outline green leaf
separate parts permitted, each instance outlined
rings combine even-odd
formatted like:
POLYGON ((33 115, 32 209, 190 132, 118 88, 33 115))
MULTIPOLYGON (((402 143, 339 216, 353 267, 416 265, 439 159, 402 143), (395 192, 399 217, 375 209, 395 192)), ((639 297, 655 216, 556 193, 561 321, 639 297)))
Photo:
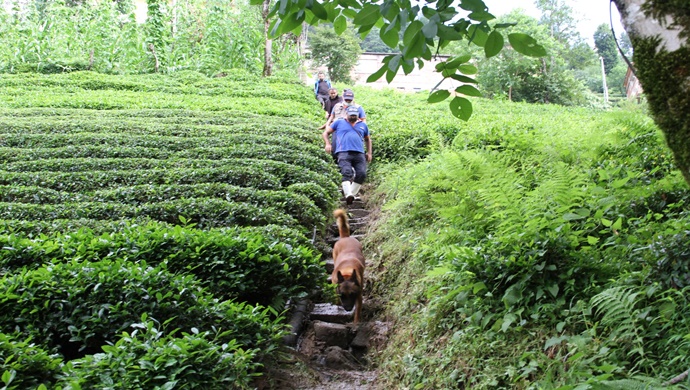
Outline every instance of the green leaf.
POLYGON ((306 8, 310 10, 315 16, 322 20, 327 20, 328 18, 328 13, 323 5, 316 0, 312 0, 307 2, 307 4, 306 8))
POLYGON ((452 113, 454 116, 465 121, 469 120, 472 114, 472 103, 467 99, 462 97, 456 96, 451 101, 449 105, 452 113))
POLYGON ((504 44, 504 40, 502 34, 494 29, 489 35, 486 42, 484 49, 486 57, 489 58, 494 56, 498 54, 503 48, 504 44))
POLYGON ((446 62, 446 67, 455 69, 462 64, 467 63, 471 58, 471 56, 472 55, 469 54, 465 55, 457 56, 453 58, 446 62))
POLYGON ((398 54, 394 56, 389 60, 388 65, 388 69, 396 74, 399 69, 402 56, 398 54))
POLYGON ((392 1, 385 1, 381 6, 380 13, 388 20, 392 20, 391 24, 396 25, 399 30, 400 27, 400 21, 398 17, 400 13, 400 8, 396 2, 392 1))
POLYGON ((347 27, 347 23, 346 18, 342 15, 340 15, 334 20, 333 24, 334 30, 336 34, 340 35, 345 31, 347 27))
POLYGON ((546 341, 544 346, 543 349, 546 350, 552 346, 561 344, 563 340, 567 339, 566 338, 562 336, 556 336, 558 337, 553 337, 549 339, 546 341))
POLYGON ((465 83, 468 83, 477 84, 477 81, 474 79, 464 75, 458 74, 455 74, 448 76, 455 80, 465 83))
POLYGON ((611 227, 614 230, 620 230, 622 227, 622 218, 618 218, 611 227))
POLYGON ((584 217, 586 217, 590 216, 591 212, 588 208, 577 208, 573 211, 576 213, 584 217))
POLYGON ((349 8, 341 11, 341 14, 346 17, 350 19, 355 19, 353 18, 357 16, 357 12, 355 9, 351 9, 349 8))
POLYGON ((444 40, 451 41, 456 41, 464 39, 464 35, 458 32, 451 27, 442 24, 438 26, 438 31, 437 33, 439 38, 444 40))
POLYGON ((630 178, 631 177, 626 177, 621 179, 615 180, 611 183, 611 187, 616 188, 621 188, 626 185, 630 178))
POLYGON ((12 370, 8 371, 4 371, 2 376, 2 380, 5 385, 9 385, 13 380, 16 375, 16 371, 15 370, 12 370))
POLYGON ((495 19, 495 16, 490 13, 486 11, 477 11, 470 13, 468 16, 469 19, 481 22, 484 22, 495 19))
POLYGON ((515 26, 518 24, 516 23, 512 22, 514 23, 501 23, 494 25, 494 29, 500 29, 515 26))
POLYGON ((388 47, 392 48, 396 48, 398 44, 399 40, 399 29, 395 28, 389 28, 391 29, 385 28, 387 29, 380 29, 380 38, 388 47))
POLYGON ((469 96, 481 97, 482 95, 480 91, 475 87, 470 85, 463 85, 455 89, 457 93, 469 96))
POLYGON ((403 41, 406 46, 403 52, 404 57, 407 58, 421 57, 425 52, 426 39, 421 30, 423 26, 423 23, 419 21, 413 21, 408 27, 404 34, 403 41))
POLYGON ((484 11, 486 10, 486 6, 482 0, 462 0, 460 4, 461 8, 467 11, 479 12, 484 11))
POLYGON ((428 103, 437 103, 442 101, 446 99, 450 96, 450 92, 447 90, 438 90, 432 93, 431 93, 427 99, 428 103))
POLYGON ((417 20, 411 23, 405 30, 403 37, 403 41, 404 45, 408 46, 412 45, 417 38, 421 34, 419 34, 421 30, 424 26, 422 22, 417 20))
POLYGON ((385 61, 382 66, 374 73, 370 75, 367 79, 368 84, 369 83, 374 82, 381 78, 388 69, 388 65, 385 61))
POLYGON ((559 333, 563 331, 564 327, 567 324, 564 322, 560 322, 556 325, 556 329, 559 333))
POLYGON ((263 4, 263 0, 250 0, 249 4, 252 5, 259 5, 263 4))
POLYGON ((543 57, 547 55, 545 48, 537 43, 535 39, 530 36, 526 34, 518 33, 514 33, 507 35, 511 46, 518 52, 525 55, 533 57, 543 57))
POLYGON ((554 298, 558 296, 557 295, 559 291, 559 287, 557 283, 553 283, 552 285, 546 287, 549 292, 554 298))
POLYGON ((599 238, 592 236, 588 236, 587 239, 589 245, 595 245, 599 242, 599 238))
POLYGON ((393 81, 394 78, 397 73, 397 72, 392 71, 389 69, 388 68, 386 75, 386 79, 389 84, 393 81))
POLYGON ((506 306, 508 308, 518 302, 522 299, 522 292, 519 284, 514 284, 507 288, 502 299, 506 306))
POLYGON ((601 222, 603 226, 608 227, 612 226, 612 221, 604 218, 601 218, 601 222))
POLYGON ((477 69, 474 65, 468 64, 464 64, 466 65, 461 65, 457 68, 460 73, 467 74, 475 74, 479 71, 477 69))
POLYGON ((572 213, 565 213, 562 218, 566 221, 578 220, 581 219, 586 218, 583 216, 578 214, 572 213))
POLYGON ((503 321, 501 326, 501 330, 502 332, 506 332, 513 323, 517 320, 517 316, 515 314, 511 313, 506 313, 503 318, 503 321))
POLYGON ((304 10, 300 10, 300 11, 290 14, 282 19, 277 31, 278 35, 281 35, 285 33, 290 32, 298 27, 300 27, 302 23, 305 19, 305 14, 304 10))
POLYGON ((482 282, 477 282, 472 285, 473 287, 473 293, 476 294, 479 292, 480 292, 487 289, 486 285, 482 282))
POLYGON ((476 45, 480 47, 484 47, 488 38, 488 34, 477 24, 474 24, 469 27, 467 32, 468 40, 476 45))
POLYGON ((439 15, 437 14, 432 17, 429 20, 422 28, 422 32, 426 38, 431 39, 435 38, 437 34, 438 30, 438 24, 440 20, 439 15))
MULTIPOLYGON (((403 60, 401 64, 404 72, 406 75, 410 73, 414 70, 414 64, 413 60, 403 60)), ((418 63, 419 69, 421 69, 423 65, 423 61, 419 60, 418 63)))
POLYGON ((367 3, 356 15, 353 20, 353 24, 361 26, 373 25, 381 18, 380 9, 378 5, 367 3))

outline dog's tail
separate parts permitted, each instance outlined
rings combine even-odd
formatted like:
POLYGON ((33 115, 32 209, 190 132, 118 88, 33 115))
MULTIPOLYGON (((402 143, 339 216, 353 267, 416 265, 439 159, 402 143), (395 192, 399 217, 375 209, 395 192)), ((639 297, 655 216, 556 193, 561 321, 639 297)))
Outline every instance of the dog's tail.
POLYGON ((341 209, 338 209, 333 212, 339 230, 339 234, 340 238, 350 237, 350 229, 347 214, 345 210, 341 209))

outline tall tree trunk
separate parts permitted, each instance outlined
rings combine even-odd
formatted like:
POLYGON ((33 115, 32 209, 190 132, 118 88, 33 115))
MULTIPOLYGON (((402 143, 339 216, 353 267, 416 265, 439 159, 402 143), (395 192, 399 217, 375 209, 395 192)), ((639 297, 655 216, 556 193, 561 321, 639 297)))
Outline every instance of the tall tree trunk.
POLYGON ((264 26, 265 47, 264 48, 264 59, 263 76, 266 77, 271 75, 273 70, 272 53, 272 39, 269 38, 269 34, 270 22, 268 16, 270 9, 270 0, 264 0, 263 4, 262 15, 264 26))
POLYGON ((655 121, 664 134, 668 145, 673 153, 676 164, 682 173, 686 181, 690 186, 690 48, 688 40, 690 33, 690 1, 645 0, 613 0, 620 12, 624 28, 630 37, 634 51, 634 68, 648 100, 649 106, 655 121))

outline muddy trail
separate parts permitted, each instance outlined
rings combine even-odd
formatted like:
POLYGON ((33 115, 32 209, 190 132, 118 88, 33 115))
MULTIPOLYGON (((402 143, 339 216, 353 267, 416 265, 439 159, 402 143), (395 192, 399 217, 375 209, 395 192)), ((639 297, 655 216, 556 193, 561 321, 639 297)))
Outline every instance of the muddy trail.
MULTIPOLYGON (((370 359, 371 354, 382 349, 385 344, 391 325, 380 317, 383 312, 381 303, 367 293, 371 291, 371 279, 367 279, 368 270, 365 270, 364 294, 362 317, 358 325, 353 325, 353 312, 347 312, 340 305, 334 292, 330 287, 308 299, 295 303, 291 309, 290 326, 293 332, 285 338, 287 352, 280 367, 272 369, 267 373, 264 383, 258 385, 258 389, 294 389, 307 390, 376 389, 377 373, 370 359)), ((351 235, 361 241, 365 237, 370 221, 370 211, 366 207, 365 201, 358 199, 349 206, 342 202, 341 207, 348 212, 351 235)), ((334 220, 327 230, 322 256, 327 260, 323 276, 329 280, 333 270, 332 247, 338 239, 338 229, 334 220)))

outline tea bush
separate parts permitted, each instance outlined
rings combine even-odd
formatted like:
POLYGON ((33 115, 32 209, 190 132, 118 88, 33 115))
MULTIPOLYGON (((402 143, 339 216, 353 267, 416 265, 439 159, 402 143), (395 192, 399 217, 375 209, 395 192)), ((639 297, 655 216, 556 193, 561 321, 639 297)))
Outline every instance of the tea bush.
POLYGON ((3 75, 0 79, 0 237, 0 311, 0 331, 18 337, 17 348, 44 365, 46 378, 20 366, 3 366, 3 380, 8 387, 45 383, 48 388, 131 387, 247 388, 283 340, 285 302, 306 295, 323 284, 323 266, 311 237, 314 231, 323 229, 337 200, 339 175, 315 129, 322 116, 309 88, 286 76, 265 79, 240 71, 230 71, 225 78, 210 78, 196 72, 182 72, 172 77, 157 75, 116 77, 89 72, 3 75), (28 340, 47 353, 35 354, 28 340), (54 372, 66 362, 63 373, 54 372))
POLYGON ((155 323, 147 321, 131 325, 135 330, 122 333, 114 344, 103 347, 104 352, 91 355, 69 362, 65 368, 66 373, 57 384, 64 389, 103 388, 171 388, 180 387, 192 389, 249 389, 253 376, 260 366, 255 360, 255 356, 260 352, 256 349, 242 349, 234 339, 224 343, 217 341, 224 336, 207 332, 200 332, 195 329, 175 337, 166 334, 158 329, 155 323))
POLYGON ((191 274, 216 297, 273 306, 280 311, 288 297, 307 293, 311 287, 321 284, 323 270, 317 253, 308 246, 268 237, 250 230, 202 230, 177 227, 165 227, 155 223, 131 227, 121 232, 103 233, 99 235, 86 229, 64 234, 55 234, 30 239, 17 234, 0 235, 0 242, 5 249, 0 252, 0 264, 4 269, 18 270, 22 267, 33 269, 49 266, 50 262, 69 262, 73 259, 95 262, 101 260, 121 261, 122 259, 137 263, 146 263, 152 266, 164 264, 171 273, 191 274))
POLYGON ((61 372, 62 359, 56 354, 51 353, 32 342, 31 338, 26 338, 16 334, 0 333, 0 372, 2 376, 2 382, 6 385, 2 388, 9 390, 36 389, 40 384, 49 387, 56 382, 61 372))
POLYGON ((73 260, 65 263, 48 264, 33 270, 22 270, 3 277, 0 282, 5 295, 0 304, 0 326, 3 333, 18 332, 24 337, 30 337, 38 344, 49 350, 55 348, 68 360, 99 352, 104 345, 116 342, 117 336, 137 322, 143 314, 158 322, 166 334, 175 331, 192 332, 193 328, 203 332, 218 333, 218 341, 224 343, 234 341, 246 348, 262 348, 267 352, 277 344, 281 325, 271 318, 267 309, 229 301, 218 301, 190 275, 176 275, 166 269, 164 264, 154 268, 143 262, 136 263, 125 260, 115 259, 94 262, 73 260))

